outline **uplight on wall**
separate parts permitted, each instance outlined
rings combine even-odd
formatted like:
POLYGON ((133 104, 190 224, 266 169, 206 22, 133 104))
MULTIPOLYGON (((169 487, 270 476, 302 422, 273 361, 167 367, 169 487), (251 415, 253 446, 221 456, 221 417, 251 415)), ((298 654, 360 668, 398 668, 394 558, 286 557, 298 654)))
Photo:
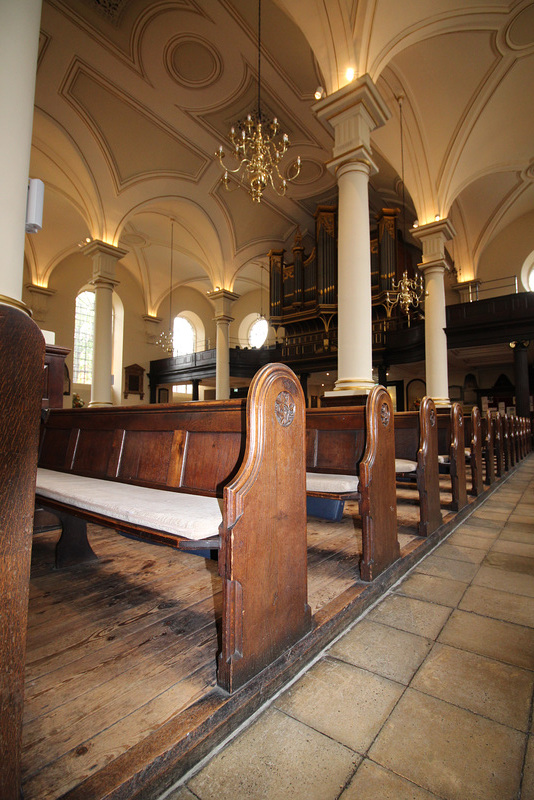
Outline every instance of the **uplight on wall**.
POLYGON ((346 79, 349 83, 353 81, 355 76, 355 72, 354 68, 348 68, 346 71, 346 79))
POLYGON ((318 86, 315 92, 314 96, 316 100, 320 100, 321 99, 325 96, 325 92, 322 86, 318 86))
POLYGON ((25 231, 28 233, 36 233, 42 229, 44 194, 44 183, 39 179, 29 179, 28 184, 27 204, 26 209, 25 231))

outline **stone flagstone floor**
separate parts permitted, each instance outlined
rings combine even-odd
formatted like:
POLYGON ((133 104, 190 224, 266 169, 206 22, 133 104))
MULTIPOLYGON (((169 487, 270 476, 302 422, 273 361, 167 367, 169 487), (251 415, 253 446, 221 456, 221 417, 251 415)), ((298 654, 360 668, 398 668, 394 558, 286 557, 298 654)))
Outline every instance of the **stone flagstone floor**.
POLYGON ((228 742, 160 798, 164 800, 408 800, 534 800, 534 733, 532 708, 534 681, 534 457, 532 453, 480 507, 373 608, 327 649, 315 663, 228 742))

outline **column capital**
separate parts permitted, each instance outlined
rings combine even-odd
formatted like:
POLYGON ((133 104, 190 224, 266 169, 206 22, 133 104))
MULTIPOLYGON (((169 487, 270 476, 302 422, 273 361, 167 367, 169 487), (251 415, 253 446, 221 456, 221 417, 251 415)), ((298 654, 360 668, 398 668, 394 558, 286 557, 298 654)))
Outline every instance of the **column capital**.
POLYGON ((234 318, 226 314, 222 313, 215 315, 214 321, 215 320, 217 325, 224 324, 222 323, 229 325, 233 320, 234 322, 234 318))
POLYGON ((428 262, 436 261, 440 261, 445 259, 445 242, 451 240, 456 234, 454 227, 448 218, 433 222, 410 229, 410 233, 421 242, 423 254, 423 262, 419 265, 421 269, 428 262))
POLYGON ((333 160, 328 164, 329 169, 335 170, 344 162, 352 160, 368 162, 372 171, 377 171, 373 161, 370 140, 371 132, 385 124, 392 117, 389 109, 369 75, 365 74, 358 79, 348 84, 315 104, 313 108, 319 119, 330 126, 334 132, 333 160))
POLYGON ((429 261, 423 261, 417 264, 419 269, 423 274, 428 275, 434 273, 439 273, 443 274, 449 271, 449 267, 445 259, 446 258, 439 258, 429 261))
POLYGON ((232 305, 240 296, 234 292, 224 289, 217 289, 208 293, 207 296, 214 303, 215 309, 216 319, 228 316, 232 320, 229 313, 232 305))
POLYGON ((37 321, 43 322, 46 318, 48 310, 48 299, 57 293, 56 291, 48 288, 32 284, 26 284, 25 288, 31 296, 32 300, 32 310, 34 319, 37 321))
POLYGON ((82 254, 93 259, 93 278, 97 278, 101 277, 105 278, 114 279, 115 277, 116 262, 126 256, 128 251, 100 240, 93 240, 81 249, 82 254))
POLYGON ((92 278, 88 282, 94 286, 100 288, 108 289, 112 291, 120 282, 114 278, 106 276, 107 275, 98 274, 92 278))

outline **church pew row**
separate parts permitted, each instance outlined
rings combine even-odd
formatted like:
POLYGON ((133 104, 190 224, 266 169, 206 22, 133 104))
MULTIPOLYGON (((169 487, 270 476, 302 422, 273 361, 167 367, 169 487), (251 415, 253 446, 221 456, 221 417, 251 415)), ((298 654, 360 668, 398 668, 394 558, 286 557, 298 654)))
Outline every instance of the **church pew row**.
POLYGON ((95 558, 86 535, 86 520, 138 537, 183 549, 217 549, 223 593, 222 641, 218 661, 217 682, 230 693, 266 667, 311 629, 311 615, 307 600, 307 565, 304 444, 305 434, 304 398, 300 384, 287 366, 271 363, 258 372, 252 382, 247 399, 152 406, 51 410, 43 426, 37 483, 37 502, 59 516, 63 530, 57 549, 58 564, 95 558))
POLYGON ((467 504, 466 468, 465 449, 465 438, 464 417, 460 403, 454 402, 449 409, 440 409, 438 416, 438 447, 441 469, 451 475, 452 509, 457 512, 463 509, 467 504))
POLYGON ((399 558, 400 552, 397 534, 395 471, 394 417, 390 395, 382 386, 375 386, 370 393, 365 406, 309 408, 306 414, 306 472, 307 506, 309 514, 331 519, 339 519, 346 499, 357 500, 362 523, 362 555, 360 565, 361 580, 371 581, 399 558))
POLYGON ((471 471, 471 483, 470 494, 475 497, 479 496, 484 490, 483 462, 482 439, 482 423, 480 411, 477 406, 472 406, 471 415, 464 415, 465 435, 465 443, 466 461, 469 463, 471 471))
POLYGON ((418 532, 420 536, 428 536, 442 524, 442 517, 440 505, 440 495, 438 461, 438 445, 436 408, 432 399, 426 395, 422 400, 418 411, 399 412, 395 413, 395 453, 397 480, 400 485, 415 474, 419 495, 420 517, 418 532))

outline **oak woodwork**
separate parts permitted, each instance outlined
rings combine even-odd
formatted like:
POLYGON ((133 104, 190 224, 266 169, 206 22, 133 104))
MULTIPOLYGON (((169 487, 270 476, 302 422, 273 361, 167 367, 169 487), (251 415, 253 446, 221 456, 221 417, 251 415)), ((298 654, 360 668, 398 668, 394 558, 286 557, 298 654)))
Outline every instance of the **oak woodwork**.
POLYGON ((405 459, 417 462, 416 477, 419 495, 420 515, 418 530, 420 536, 428 536, 442 524, 438 463, 438 432, 436 408, 432 398, 425 396, 421 401, 419 411, 396 412, 395 417, 395 458, 405 459))
POLYGON ((454 402, 449 410, 445 409, 438 413, 438 453, 449 456, 449 468, 451 481, 452 501, 452 507, 453 511, 459 511, 467 505, 466 471, 465 458, 465 433, 463 413, 460 403, 454 402))
POLYGON ((400 553, 397 532, 394 439, 394 418, 390 394, 381 386, 374 386, 364 406, 308 409, 306 415, 306 469, 310 472, 359 475, 359 483, 357 496, 362 523, 363 543, 360 570, 362 580, 371 581, 399 558, 400 553))
POLYGON ((489 486, 494 483, 496 478, 495 469, 495 459, 494 432, 491 417, 485 416, 482 417, 482 431, 483 455, 485 467, 485 484, 489 486))
POLYGON ((470 447, 470 462, 472 482, 470 492, 470 494, 476 497, 484 491, 482 444, 482 427, 480 409, 474 405, 471 411, 471 415, 464 418, 466 447, 470 447))
MULTIPOLYGON (((135 485, 223 498, 223 518, 218 539, 203 544, 211 549, 220 544, 219 568, 223 583, 222 649, 219 657, 218 684, 231 693, 274 660, 311 628, 311 616, 307 601, 304 423, 304 395, 295 374, 283 364, 268 364, 253 378, 247 400, 192 402, 178 405, 98 408, 50 411, 42 429, 39 465, 46 468, 135 485)), ((164 532, 122 520, 118 508, 116 519, 96 514, 39 496, 40 505, 62 511, 63 532, 58 549, 58 563, 70 563, 75 557, 92 558, 92 552, 78 524, 75 531, 68 524, 68 514, 147 539, 181 548, 202 547, 202 543, 185 540, 164 532)))
POLYGON ((22 714, 23 710, 26 631, 33 522, 33 507, 45 345, 44 338, 35 323, 21 310, 0 304, 0 446, 2 454, 0 461, 0 797, 4 800, 19 800, 22 714))

